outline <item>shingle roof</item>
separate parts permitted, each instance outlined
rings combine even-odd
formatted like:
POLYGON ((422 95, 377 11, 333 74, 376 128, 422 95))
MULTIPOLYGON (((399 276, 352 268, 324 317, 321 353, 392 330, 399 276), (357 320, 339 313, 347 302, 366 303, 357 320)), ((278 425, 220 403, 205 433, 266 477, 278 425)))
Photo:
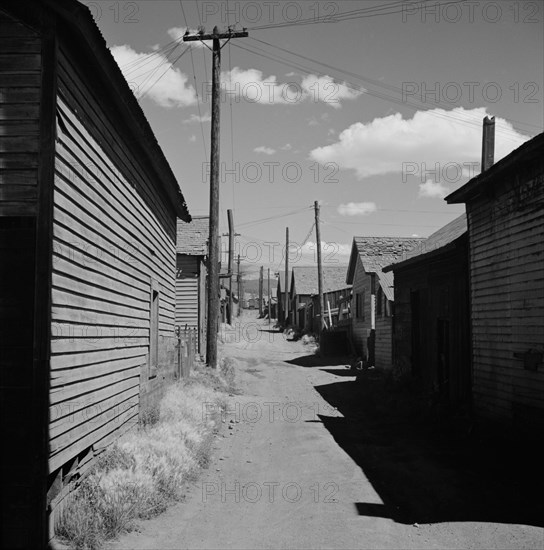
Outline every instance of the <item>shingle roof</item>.
POLYGON ((369 273, 375 273, 381 271, 386 266, 399 260, 405 252, 411 249, 424 239, 420 238, 406 237, 354 237, 348 270, 346 280, 351 283, 353 280, 357 257, 361 259, 365 271, 369 273))
MULTIPOLYGON (((298 295, 312 295, 318 293, 318 273, 317 266, 309 267, 293 267, 293 273, 295 284, 295 289, 298 295)), ((343 289, 352 286, 345 282, 347 266, 327 266, 323 268, 323 292, 330 292, 343 289)))
POLYGON ((424 240, 418 243, 415 247, 408 251, 400 258, 390 266, 386 267, 387 272, 399 266, 404 265, 409 262, 416 261, 416 258, 422 258, 431 252, 436 251, 448 245, 463 235, 467 233, 467 223, 466 214, 464 213, 452 221, 441 228, 424 240))
POLYGON ((191 223, 186 223, 179 219, 177 220, 177 245, 176 247, 177 253, 198 256, 202 256, 207 255, 208 251, 207 242, 209 234, 209 218, 206 216, 194 216, 191 223))

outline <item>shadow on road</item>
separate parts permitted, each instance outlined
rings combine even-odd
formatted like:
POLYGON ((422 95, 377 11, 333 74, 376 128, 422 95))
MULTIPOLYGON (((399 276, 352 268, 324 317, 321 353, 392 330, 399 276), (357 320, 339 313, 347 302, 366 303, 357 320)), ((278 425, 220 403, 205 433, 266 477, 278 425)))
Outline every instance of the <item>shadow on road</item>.
POLYGON ((321 357, 318 355, 313 354, 309 354, 286 361, 286 363, 309 368, 327 366, 331 366, 340 365, 344 366, 349 364, 350 360, 351 360, 349 356, 341 357, 321 357))
MULTIPOLYGON (((467 426, 431 414, 417 403, 412 394, 391 384, 382 374, 374 373, 361 376, 359 380, 342 380, 315 388, 327 402, 343 413, 343 417, 318 416, 339 445, 360 467, 382 499, 383 504, 361 502, 353 503, 360 515, 390 518, 405 524, 461 521, 512 523, 544 527, 544 518, 540 505, 544 487, 542 476, 542 457, 514 445, 483 437, 468 430, 467 426)), ((343 363, 309 356, 295 359, 294 363, 306 367, 343 363)), ((331 368, 322 370, 341 376, 350 371, 331 368)))

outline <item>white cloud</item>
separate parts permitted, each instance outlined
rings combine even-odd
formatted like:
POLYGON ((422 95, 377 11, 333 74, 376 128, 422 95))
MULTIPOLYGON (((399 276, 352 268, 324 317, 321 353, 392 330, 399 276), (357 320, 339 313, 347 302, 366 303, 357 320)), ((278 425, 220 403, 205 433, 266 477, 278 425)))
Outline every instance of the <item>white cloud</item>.
POLYGON ((419 185, 419 196, 429 198, 444 198, 449 192, 451 190, 439 182, 435 182, 430 179, 429 178, 426 182, 419 185))
POLYGON ((262 153, 268 155, 272 155, 276 152, 275 149, 269 147, 263 146, 259 146, 254 149, 254 152, 258 153, 262 153))
MULTIPOLYGON (((426 182, 430 173, 438 168, 438 177, 432 178, 437 182, 441 177, 446 184, 461 183, 461 178, 478 173, 481 154, 481 122, 486 113, 485 108, 471 109, 456 108, 450 111, 439 109, 416 112, 412 119, 403 119, 400 113, 376 119, 368 123, 357 122, 341 132, 335 143, 314 149, 309 155, 319 163, 336 162, 340 168, 355 170, 358 179, 393 173, 403 173, 403 182, 407 174, 421 176, 420 183, 426 182)), ((495 161, 502 158, 530 138, 517 132, 508 121, 496 117, 495 161)))
POLYGON ((292 145, 289 143, 286 144, 279 149, 286 151, 287 151, 292 149, 292 145))
MULTIPOLYGON (((222 89, 228 98, 241 98, 248 102, 261 104, 276 105, 294 105, 307 101, 322 102, 338 109, 341 105, 341 101, 355 98, 362 94, 363 90, 353 90, 347 87, 346 83, 336 83, 331 77, 325 76, 309 75, 303 78, 300 84, 296 82, 278 82, 277 77, 273 75, 265 77, 261 71, 256 69, 242 69, 235 67, 230 71, 222 72, 222 89)), ((329 114, 323 114, 322 117, 325 121, 329 114)))
POLYGON ((191 135, 189 139, 189 141, 193 143, 196 142, 196 135, 191 135))
MULTIPOLYGON (((337 83, 330 76, 319 76, 311 74, 304 77, 301 83, 302 90, 307 97, 315 103, 322 102, 334 108, 341 108, 341 100, 354 99, 364 93, 364 89, 354 89, 345 82, 341 83, 337 83)), ((322 115, 322 119, 326 121, 327 115, 322 115)))
POLYGON ((111 52, 124 75, 137 100, 144 95, 162 107, 183 107, 196 104, 196 96, 194 88, 190 85, 188 77, 177 68, 161 54, 155 54, 151 58, 148 54, 135 52, 129 45, 112 46, 111 52), (154 69, 158 70, 155 74, 148 72, 154 69), (154 76, 149 79, 150 73, 154 76))
POLYGON ((362 202, 358 203, 350 202, 346 204, 340 204, 337 210, 340 215, 347 216, 351 216, 366 215, 376 211, 377 209, 375 202, 362 202))
POLYGON ((211 115, 209 114, 205 114, 201 116, 195 114, 191 114, 191 116, 187 119, 183 120, 183 123, 188 123, 186 124, 194 123, 207 122, 211 121, 211 115))
MULTIPOLYGON (((175 27, 168 29, 167 34, 174 40, 178 40, 181 42, 184 35, 188 27, 175 27)), ((200 47, 204 47, 204 43, 199 40, 197 41, 189 41, 184 43, 184 46, 188 46, 196 48, 200 47)), ((189 29, 190 34, 196 34, 197 30, 195 29, 189 29)))

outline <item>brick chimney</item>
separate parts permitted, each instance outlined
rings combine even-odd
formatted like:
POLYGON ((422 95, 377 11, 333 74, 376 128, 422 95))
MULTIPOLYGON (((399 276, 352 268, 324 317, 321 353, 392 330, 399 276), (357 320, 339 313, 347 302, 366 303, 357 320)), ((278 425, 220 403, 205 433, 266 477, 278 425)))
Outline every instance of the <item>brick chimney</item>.
POLYGON ((481 167, 481 172, 483 172, 491 167, 494 163, 495 133, 495 118, 494 116, 490 118, 487 115, 483 120, 482 148, 481 167))

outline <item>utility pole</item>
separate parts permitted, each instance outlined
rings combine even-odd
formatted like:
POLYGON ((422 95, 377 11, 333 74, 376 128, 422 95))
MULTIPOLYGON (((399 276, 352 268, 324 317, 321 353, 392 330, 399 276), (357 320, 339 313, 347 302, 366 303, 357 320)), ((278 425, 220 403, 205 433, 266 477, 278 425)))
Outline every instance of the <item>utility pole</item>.
POLYGON ((238 306, 238 311, 237 316, 241 315, 242 304, 241 289, 240 268, 240 256, 238 253, 237 262, 237 283, 238 301, 239 305, 238 306))
POLYGON ((233 305, 232 290, 233 260, 234 246, 234 228, 233 221, 232 210, 228 209, 227 211, 229 234, 229 248, 228 263, 229 285, 228 311, 227 322, 230 325, 232 325, 232 309, 233 305))
POLYGON ((263 313, 262 300, 263 302, 263 266, 260 267, 259 284, 259 317, 262 317, 263 313))
POLYGON ((289 258, 288 254, 289 244, 289 229, 287 226, 286 231, 286 238, 285 261, 285 280, 284 284, 285 304, 285 310, 284 314, 285 320, 285 326, 289 325, 288 324, 289 308, 289 294, 288 290, 289 286, 288 277, 288 269, 289 258))
POLYGON ((205 34, 203 30, 194 35, 190 35, 188 31, 184 34, 183 41, 202 41, 213 53, 212 82, 211 147, 210 170, 210 201, 209 236, 210 249, 208 253, 209 264, 208 269, 208 308, 207 331, 207 363, 209 367, 217 368, 217 345, 218 323, 220 303, 219 270, 219 193, 220 141, 220 93, 221 39, 227 39, 227 44, 232 38, 247 37, 248 33, 245 29, 241 32, 236 32, 229 29, 229 33, 219 33, 218 28, 214 27, 212 34, 205 34), (213 40, 213 49, 209 47, 204 41, 213 40))
POLYGON ((317 256, 318 270, 318 282, 319 304, 319 310, 320 318, 319 329, 318 333, 321 334, 324 322, 324 313, 323 290, 323 276, 321 254, 321 240, 320 236, 319 213, 319 201, 314 201, 315 218, 316 234, 317 256))
POLYGON ((268 296, 268 315, 269 327, 271 323, 271 298, 270 279, 270 268, 268 268, 267 276, 268 296))

